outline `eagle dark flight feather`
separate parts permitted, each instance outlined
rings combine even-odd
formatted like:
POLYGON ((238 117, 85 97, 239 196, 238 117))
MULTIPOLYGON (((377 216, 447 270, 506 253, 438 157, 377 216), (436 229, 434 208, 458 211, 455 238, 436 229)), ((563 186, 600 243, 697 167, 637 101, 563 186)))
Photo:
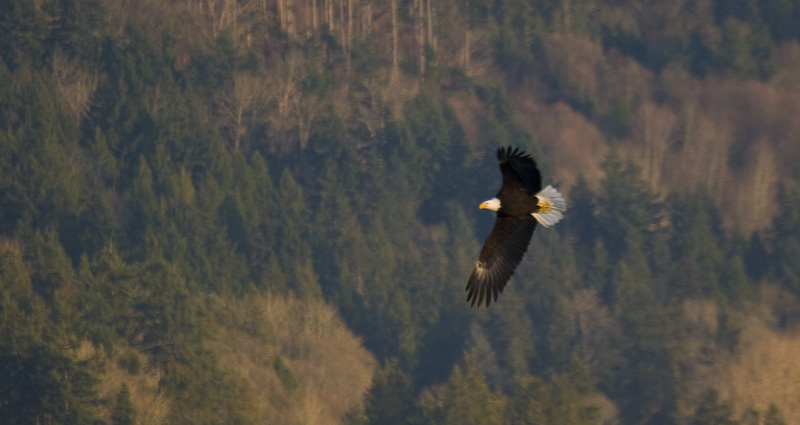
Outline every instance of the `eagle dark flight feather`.
POLYGON ((497 154, 501 172, 503 177, 503 183, 501 189, 512 189, 519 190, 520 185, 524 188, 528 195, 534 195, 541 190, 541 176, 536 164, 530 155, 522 152, 517 147, 512 151, 511 147, 505 148, 499 148, 497 154))

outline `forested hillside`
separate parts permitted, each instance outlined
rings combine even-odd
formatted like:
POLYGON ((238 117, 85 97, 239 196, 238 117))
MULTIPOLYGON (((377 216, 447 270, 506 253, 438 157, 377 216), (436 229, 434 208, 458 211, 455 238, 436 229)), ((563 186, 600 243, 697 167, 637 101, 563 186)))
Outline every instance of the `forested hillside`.
POLYGON ((437 424, 772 425, 800 423, 800 29, 800 2, 793 0, 538 1, 358 0, 5 0, 0 1, 0 419, 9 424, 437 424), (500 145, 516 145, 535 155, 545 178, 567 196, 569 209, 562 224, 535 232, 530 249, 498 303, 487 309, 469 309, 464 286, 495 217, 477 209, 501 184, 494 153, 500 145))

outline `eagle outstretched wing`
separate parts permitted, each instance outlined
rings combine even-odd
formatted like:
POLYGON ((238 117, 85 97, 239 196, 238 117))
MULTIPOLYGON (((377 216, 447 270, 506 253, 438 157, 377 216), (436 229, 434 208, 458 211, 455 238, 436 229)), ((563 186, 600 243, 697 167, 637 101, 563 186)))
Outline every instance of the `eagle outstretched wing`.
POLYGON ((498 215, 492 231, 486 241, 466 287, 468 293, 467 300, 473 306, 482 304, 485 299, 487 308, 492 300, 496 301, 515 269, 521 261, 526 251, 537 223, 533 217, 529 216, 518 217, 498 215))

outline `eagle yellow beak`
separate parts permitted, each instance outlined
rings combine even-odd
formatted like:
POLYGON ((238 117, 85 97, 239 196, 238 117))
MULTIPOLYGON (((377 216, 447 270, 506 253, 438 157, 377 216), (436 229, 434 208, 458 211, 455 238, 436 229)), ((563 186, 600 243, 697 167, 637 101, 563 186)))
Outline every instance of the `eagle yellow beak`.
POLYGON ((488 202, 484 202, 479 205, 479 209, 487 209, 488 207, 488 202))

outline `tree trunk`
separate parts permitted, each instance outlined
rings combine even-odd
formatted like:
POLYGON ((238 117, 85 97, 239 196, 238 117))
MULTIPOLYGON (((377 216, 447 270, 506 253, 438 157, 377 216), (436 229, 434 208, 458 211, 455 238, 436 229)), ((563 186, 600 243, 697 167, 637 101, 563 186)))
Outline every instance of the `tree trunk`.
POLYGON ((334 6, 333 1, 335 0, 326 0, 327 18, 330 33, 332 35, 335 29, 334 12, 334 6))
POLYGON ((366 38, 371 34, 372 30, 372 4, 368 2, 362 7, 362 39, 366 38))
POLYGON ((287 25, 290 37, 296 38, 297 34, 296 22, 295 9, 295 0, 286 0, 286 9, 287 19, 288 25, 287 25))
POLYGON ((353 16, 354 0, 348 0, 348 5, 347 9, 348 14, 347 33, 347 40, 348 52, 352 47, 353 25, 353 16))
POLYGON ((396 79, 398 70, 398 34, 397 11, 397 0, 391 0, 391 11, 392 33, 392 59, 391 80, 393 81, 396 79))
POLYGON ((470 58, 471 54, 470 49, 471 49, 470 42, 471 31, 467 28, 465 32, 465 41, 463 59, 463 64, 466 76, 470 74, 470 58))
POLYGON ((285 12, 286 8, 285 3, 288 0, 277 0, 278 11, 279 25, 280 29, 285 32, 286 30, 286 16, 285 12))
POLYGON ((346 49, 346 29, 344 9, 344 0, 339 0, 339 14, 341 30, 341 36, 340 34, 342 45, 346 49))
POLYGON ((311 5, 311 12, 312 18, 311 20, 312 30, 315 33, 318 27, 318 17, 317 12, 318 14, 317 0, 312 0, 311 5))
POLYGON ((431 4, 432 0, 427 0, 427 11, 426 9, 427 17, 427 40, 430 45, 435 48, 435 43, 433 35, 433 17, 432 8, 431 4))
POLYGON ((345 60, 345 72, 349 79, 351 62, 350 36, 352 32, 351 21, 352 23, 352 0, 348 0, 347 10, 347 17, 345 14, 345 0, 340 0, 340 15, 341 23, 342 45, 344 50, 345 60))
POLYGON ((417 38, 417 49, 418 57, 419 75, 424 77, 425 71, 425 56, 424 52, 425 40, 425 33, 423 24, 424 14, 424 0, 415 0, 415 5, 417 9, 417 15, 415 21, 415 31, 417 38))
POLYGON ((239 40, 238 27, 238 6, 236 0, 232 0, 233 7, 230 10, 230 18, 232 21, 233 33, 234 41, 235 45, 239 40))

